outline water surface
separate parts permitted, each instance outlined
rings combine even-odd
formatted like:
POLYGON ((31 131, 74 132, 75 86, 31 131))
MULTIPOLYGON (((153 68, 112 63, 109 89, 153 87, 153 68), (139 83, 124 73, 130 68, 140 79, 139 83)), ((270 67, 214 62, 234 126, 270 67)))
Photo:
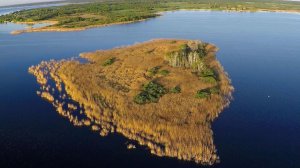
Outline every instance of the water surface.
POLYGON ((155 38, 172 38, 199 39, 216 44, 220 49, 217 56, 228 73, 235 88, 234 99, 229 108, 225 110, 213 124, 216 145, 222 162, 212 167, 219 168, 283 168, 300 168, 300 92, 299 88, 300 80, 300 28, 300 15, 277 13, 238 13, 198 11, 179 11, 177 12, 167 12, 163 16, 143 22, 131 24, 92 29, 80 32, 54 32, 32 33, 13 36, 8 33, 12 30, 20 29, 22 25, 8 24, 0 25, 0 116, 0 167, 12 167, 17 164, 26 167, 51 167, 55 166, 66 167, 152 167, 200 167, 193 163, 167 158, 160 158, 152 155, 145 149, 140 147, 135 150, 128 151, 125 144, 127 140, 116 134, 103 138, 86 128, 73 127, 68 121, 57 114, 50 104, 39 98, 35 93, 38 88, 35 78, 27 73, 28 66, 39 63, 43 60, 69 58, 77 55, 82 52, 113 48, 145 41, 155 38))
POLYGON ((60 6, 68 4, 69 3, 52 3, 50 4, 42 4, 34 5, 36 4, 30 5, 25 5, 17 6, 13 6, 1 7, 0 5, 0 15, 3 15, 18 11, 24 10, 26 9, 30 9, 43 8, 53 6, 60 6))

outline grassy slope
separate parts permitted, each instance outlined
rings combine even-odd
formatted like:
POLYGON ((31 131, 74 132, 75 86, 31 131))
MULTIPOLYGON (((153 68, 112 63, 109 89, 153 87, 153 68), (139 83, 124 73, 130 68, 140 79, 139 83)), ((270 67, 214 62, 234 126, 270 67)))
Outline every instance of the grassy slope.
POLYGON ((182 9, 200 9, 223 10, 250 11, 262 10, 273 11, 289 11, 300 12, 300 3, 296 2, 273 1, 267 0, 260 1, 256 0, 245 1, 235 0, 222 1, 220 0, 166 0, 165 1, 159 0, 124 0, 118 1, 107 1, 84 4, 76 4, 64 6, 27 10, 3 16, 0 16, 0 22, 10 21, 11 22, 34 22, 51 20, 52 21, 58 21, 58 23, 49 27, 56 28, 62 28, 66 29, 75 28, 81 28, 116 23, 137 21, 157 16, 157 12, 182 9))

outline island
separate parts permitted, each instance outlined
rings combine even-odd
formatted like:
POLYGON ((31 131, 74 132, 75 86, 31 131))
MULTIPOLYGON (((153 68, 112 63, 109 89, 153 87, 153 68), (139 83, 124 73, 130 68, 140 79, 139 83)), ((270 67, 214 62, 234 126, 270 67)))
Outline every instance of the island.
POLYGON ((291 1, 282 1, 266 0, 262 1, 252 0, 247 1, 239 0, 222 1, 218 0, 188 0, 190 1, 182 0, 124 0, 120 1, 114 0, 104 0, 99 2, 89 3, 71 4, 69 5, 43 8, 19 11, 6 15, 0 16, 0 23, 10 22, 28 24, 47 23, 47 26, 36 28, 30 28, 22 30, 13 31, 12 34, 18 34, 28 32, 59 31, 81 31, 89 28, 106 26, 114 24, 123 24, 141 21, 159 16, 165 11, 184 10, 211 10, 228 11, 251 12, 261 11, 282 12, 293 12, 300 13, 300 3, 291 1))
POLYGON ((210 125, 229 104, 232 98, 233 87, 227 74, 216 58, 216 53, 218 49, 215 45, 196 40, 160 39, 150 41, 129 46, 80 54, 80 58, 73 58, 65 60, 57 60, 43 61, 38 65, 29 67, 29 72, 35 76, 40 86, 37 94, 52 104, 60 115, 66 118, 75 126, 85 126, 105 137, 110 133, 117 132, 133 142, 128 146, 129 150, 139 146, 144 146, 153 154, 159 156, 175 157, 181 160, 192 161, 204 165, 211 165, 220 161, 213 140, 213 132, 210 125))

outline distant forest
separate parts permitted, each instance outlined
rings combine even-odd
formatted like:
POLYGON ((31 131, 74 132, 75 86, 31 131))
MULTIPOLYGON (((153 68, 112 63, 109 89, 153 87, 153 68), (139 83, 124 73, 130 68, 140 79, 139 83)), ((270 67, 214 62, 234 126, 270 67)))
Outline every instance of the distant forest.
POLYGON ((221 0, 87 0, 66 0, 70 2, 91 2, 89 3, 78 3, 63 6, 34 9, 16 12, 8 15, 0 16, 0 23, 9 22, 30 22, 51 21, 55 21, 58 23, 50 26, 58 28, 84 28, 88 27, 108 24, 129 22, 138 21, 159 16, 159 12, 183 9, 201 9, 214 10, 237 11, 248 11, 253 12, 258 11, 279 11, 300 12, 300 2, 299 2, 268 0, 225 0, 227 1, 221 0))

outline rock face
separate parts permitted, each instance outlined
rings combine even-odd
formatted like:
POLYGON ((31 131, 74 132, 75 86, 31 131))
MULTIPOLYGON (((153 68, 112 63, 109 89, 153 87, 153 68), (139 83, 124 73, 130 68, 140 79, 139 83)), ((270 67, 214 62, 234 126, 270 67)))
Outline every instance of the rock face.
POLYGON ((205 48, 207 45, 207 43, 204 43, 200 41, 190 41, 186 44, 181 45, 178 51, 174 51, 170 53, 166 56, 166 60, 170 63, 168 64, 174 67, 180 67, 191 68, 195 71, 199 71, 199 72, 205 69, 205 64, 203 60, 203 57, 207 54, 205 48))
POLYGON ((29 72, 36 76, 38 82, 41 86, 40 94, 54 90, 52 95, 58 95, 52 103, 58 113, 67 119, 76 126, 84 126, 98 132, 102 137, 110 133, 117 132, 143 146, 147 146, 153 155, 173 157, 183 160, 193 161, 199 164, 210 165, 219 161, 213 141, 213 133, 211 129, 211 124, 221 111, 229 105, 233 88, 227 75, 220 64, 215 58, 216 46, 198 41, 178 40, 155 40, 148 42, 127 47, 82 54, 81 57, 85 58, 90 62, 83 64, 75 60, 52 61, 43 62, 39 65, 30 67, 29 72), (206 82, 200 79, 196 72, 201 72, 207 69, 214 70, 202 74, 201 78, 214 78, 215 82, 206 82), (135 103, 139 100, 146 99, 145 103, 135 103), (113 58, 114 61, 108 64, 103 64, 113 58))

